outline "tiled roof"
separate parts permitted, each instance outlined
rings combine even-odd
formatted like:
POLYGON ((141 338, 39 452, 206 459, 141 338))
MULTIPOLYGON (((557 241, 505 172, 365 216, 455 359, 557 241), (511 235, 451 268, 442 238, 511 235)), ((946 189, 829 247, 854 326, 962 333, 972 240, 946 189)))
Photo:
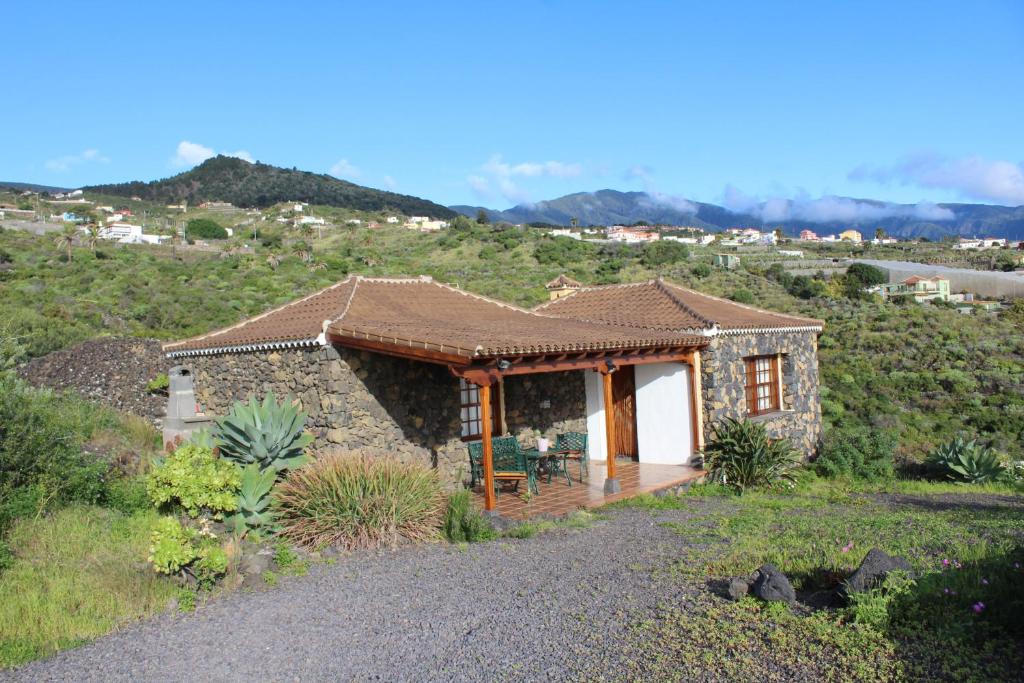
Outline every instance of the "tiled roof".
POLYGON ((641 283, 581 288, 575 292, 537 307, 536 311, 546 315, 655 330, 690 331, 716 329, 724 331, 764 330, 802 328, 821 328, 824 324, 820 320, 772 312, 705 294, 658 279, 641 283))
POLYGON ((545 285, 546 289, 565 288, 578 288, 582 286, 580 282, 574 280, 568 277, 564 274, 560 274, 559 276, 545 285))
POLYGON ((707 340, 698 335, 665 329, 648 329, 611 323, 579 321, 543 315, 422 278, 368 278, 355 276, 310 296, 229 328, 164 346, 165 352, 176 355, 218 351, 246 350, 254 347, 314 343, 322 332, 341 343, 368 341, 405 349, 423 349, 469 358, 552 353, 704 345, 707 340))

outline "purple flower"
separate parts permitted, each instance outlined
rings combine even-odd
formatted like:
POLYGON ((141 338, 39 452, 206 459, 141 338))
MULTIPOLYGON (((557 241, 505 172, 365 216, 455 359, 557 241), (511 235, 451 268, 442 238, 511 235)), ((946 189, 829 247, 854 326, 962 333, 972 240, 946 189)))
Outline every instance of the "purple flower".
POLYGON ((952 563, 954 567, 954 568, 958 569, 962 567, 961 563, 959 561, 955 560, 954 559, 952 563))
POLYGON ((951 592, 949 588, 947 587, 946 586, 943 590, 944 594, 949 595, 951 592))
POLYGON ((989 582, 986 578, 982 578, 980 582, 982 586, 983 585, 988 585, 989 583, 989 582))
POLYGON ((951 564, 950 563, 949 559, 943 559, 942 562, 943 567, 947 567, 951 564))
POLYGON ((854 547, 854 543, 851 539, 848 544, 841 549, 841 552, 846 553, 850 552, 853 548, 854 547))
POLYGON ((985 609, 985 604, 982 602, 976 602, 972 607, 973 611, 977 614, 981 614, 985 609))
POLYGON ((1020 569, 1021 567, 1020 563, 1019 562, 1015 562, 1014 564, 1014 568, 1016 569, 1020 569))

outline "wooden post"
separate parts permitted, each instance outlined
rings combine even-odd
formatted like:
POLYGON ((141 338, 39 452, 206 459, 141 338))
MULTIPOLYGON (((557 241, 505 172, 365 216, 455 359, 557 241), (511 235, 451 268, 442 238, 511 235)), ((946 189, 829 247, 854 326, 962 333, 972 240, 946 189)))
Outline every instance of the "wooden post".
POLYGON ((701 357, 700 350, 693 352, 690 365, 691 379, 691 397, 693 412, 692 424, 693 434, 694 451, 703 451, 704 447, 703 405, 702 382, 701 357))
POLYGON ((612 368, 601 369, 602 374, 606 439, 606 462, 607 470, 604 488, 606 494, 619 492, 621 488, 616 476, 616 467, 615 458, 616 454, 615 443, 615 423, 612 378, 612 368))
POLYGON ((492 439, 491 388, 490 384, 484 384, 479 387, 481 429, 484 478, 484 508, 486 512, 494 511, 496 504, 494 486, 493 450, 492 439))

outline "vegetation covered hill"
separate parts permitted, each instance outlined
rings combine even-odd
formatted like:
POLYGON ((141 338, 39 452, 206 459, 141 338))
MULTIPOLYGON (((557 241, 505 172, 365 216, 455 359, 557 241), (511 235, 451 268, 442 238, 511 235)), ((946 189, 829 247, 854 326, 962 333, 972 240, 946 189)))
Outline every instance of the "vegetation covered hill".
MULTIPOLYGON (((872 200, 841 198, 833 198, 836 203, 857 204, 863 218, 846 220, 802 220, 794 218, 767 222, 761 215, 731 211, 723 207, 666 195, 641 192, 623 192, 605 189, 594 192, 579 192, 551 200, 518 205, 502 212, 475 206, 454 206, 450 208, 474 218, 483 209, 493 221, 516 223, 546 223, 556 225, 568 225, 574 216, 583 225, 631 224, 640 221, 657 224, 696 226, 715 231, 736 226, 782 228, 786 234, 797 235, 802 229, 811 229, 823 234, 835 233, 857 226, 871 236, 879 226, 893 236, 938 239, 947 236, 988 236, 1024 239, 1024 207, 1011 207, 976 204, 938 204, 929 212, 916 211, 914 205, 893 205, 872 200), (949 219, 937 220, 928 214, 948 214, 949 219)), ((791 207, 785 207, 785 213, 790 213, 791 207)))
POLYGON ((0 332, 19 337, 35 357, 89 338, 112 335, 175 339, 231 324, 339 280, 349 273, 398 276, 426 274, 466 289, 524 305, 533 305, 547 299, 543 284, 563 272, 586 283, 636 281, 660 275, 696 289, 778 310, 822 318, 828 323, 819 344, 825 423, 841 430, 887 430, 899 437, 901 453, 914 460, 960 431, 1020 457, 1024 428, 1024 305, 998 315, 965 316, 952 309, 933 305, 902 307, 859 298, 840 282, 792 276, 749 258, 740 271, 711 269, 711 253, 676 244, 602 245, 545 236, 540 231, 493 228, 458 219, 456 229, 438 234, 424 234, 399 228, 338 230, 316 240, 307 235, 263 234, 255 255, 174 253, 171 247, 100 247, 96 254, 76 246, 71 264, 50 238, 10 230, 0 234, 0 332))
POLYGON ((328 175, 277 167, 257 162, 252 163, 233 157, 217 156, 184 173, 165 179, 148 182, 138 181, 116 184, 92 186, 83 189, 87 192, 126 197, 135 197, 165 203, 187 202, 192 205, 207 201, 223 201, 242 207, 267 207, 279 202, 295 201, 367 211, 391 210, 407 215, 424 215, 437 219, 450 218, 457 214, 452 210, 424 199, 360 186, 328 175))

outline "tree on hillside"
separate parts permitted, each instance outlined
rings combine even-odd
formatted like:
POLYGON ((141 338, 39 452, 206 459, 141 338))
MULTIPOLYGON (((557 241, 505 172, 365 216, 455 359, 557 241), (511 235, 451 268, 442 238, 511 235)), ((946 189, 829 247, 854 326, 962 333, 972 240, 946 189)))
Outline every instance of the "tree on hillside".
POLYGON ((485 209, 479 209, 477 213, 476 220, 477 223, 483 225, 490 223, 490 219, 485 209))
POLYGON ((880 240, 887 238, 887 234, 886 230, 882 227, 877 227, 875 233, 875 238, 880 240))
POLYGON ((86 240, 89 247, 95 256, 96 253, 98 242, 102 228, 98 223, 91 223, 86 226, 87 236, 86 240))
POLYGON ((222 226, 212 219, 206 218, 197 218, 188 221, 186 228, 186 233, 189 238, 196 239, 224 239, 228 237, 227 231, 222 226))
POLYGON ((62 231, 55 240, 56 247, 66 250, 67 263, 72 263, 72 248, 78 232, 76 225, 68 222, 64 227, 62 231))

